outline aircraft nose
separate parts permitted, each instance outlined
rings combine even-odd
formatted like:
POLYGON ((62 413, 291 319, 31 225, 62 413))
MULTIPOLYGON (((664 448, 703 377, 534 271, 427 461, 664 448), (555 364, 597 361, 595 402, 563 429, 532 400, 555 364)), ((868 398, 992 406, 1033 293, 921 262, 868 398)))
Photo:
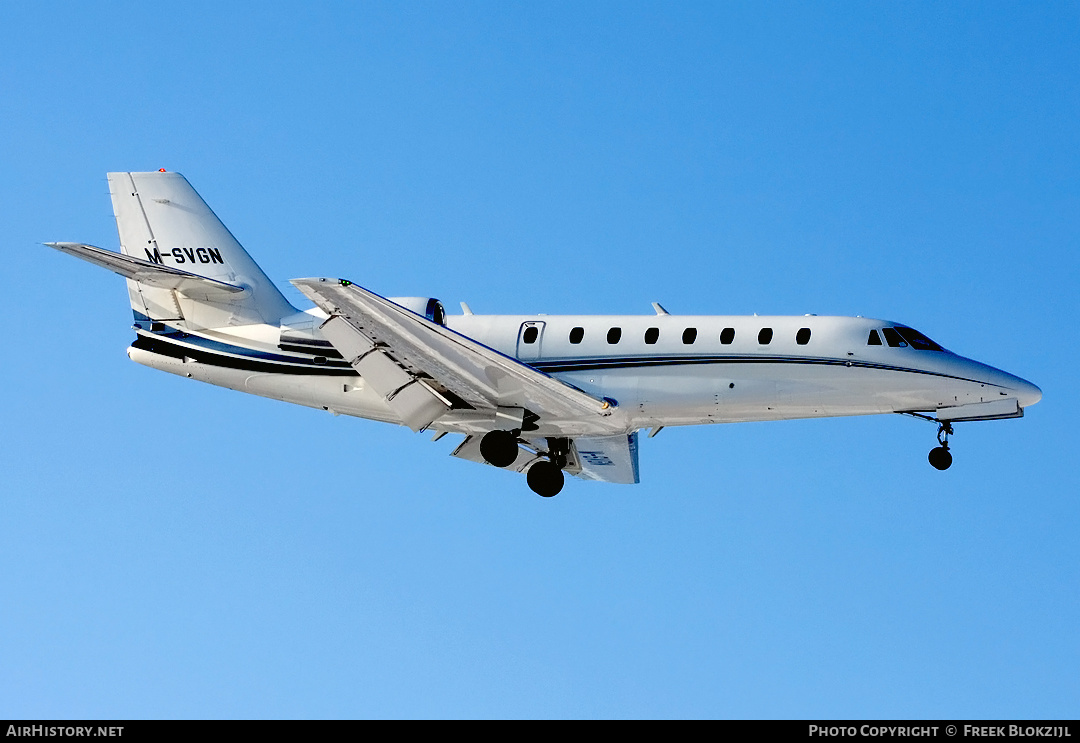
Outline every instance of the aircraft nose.
POLYGON ((1002 395, 1010 397, 1015 397, 1020 407, 1025 408, 1039 402, 1042 398, 1042 390, 1034 384, 1020 377, 1000 369, 976 362, 985 375, 983 378, 989 383, 998 387, 1002 395))

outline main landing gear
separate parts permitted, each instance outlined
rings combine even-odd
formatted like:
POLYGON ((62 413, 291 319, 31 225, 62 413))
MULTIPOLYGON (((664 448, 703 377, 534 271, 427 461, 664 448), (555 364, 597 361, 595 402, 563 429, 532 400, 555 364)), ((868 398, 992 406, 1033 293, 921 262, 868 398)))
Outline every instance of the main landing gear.
MULTIPOLYGON (((566 465, 569 451, 569 439, 555 438, 548 440, 547 459, 540 460, 531 466, 527 473, 527 481, 530 488, 539 495, 545 497, 553 497, 561 491, 565 481, 563 469, 566 465)), ((488 463, 501 468, 510 466, 515 462, 519 454, 518 438, 521 432, 497 430, 489 432, 482 437, 480 443, 480 453, 488 463)))
POLYGON ((513 464, 519 454, 518 439, 519 431, 494 430, 485 434, 480 441, 480 453, 487 462, 497 467, 503 468, 513 464))
POLYGON ((565 479, 563 471, 567 464, 570 445, 570 440, 565 438, 548 438, 548 460, 541 460, 531 466, 527 474, 527 481, 530 488, 534 492, 543 497, 552 497, 558 494, 563 487, 565 479))
POLYGON ((564 484, 564 475, 562 469, 556 464, 548 460, 540 460, 531 466, 527 473, 527 481, 530 488, 535 493, 543 497, 553 497, 560 492, 564 484))
POLYGON ((928 459, 929 463, 937 469, 943 471, 948 469, 952 465, 953 458, 949 449, 948 437, 953 434, 953 429, 950 422, 939 422, 938 439, 940 446, 933 449, 929 452, 928 459))

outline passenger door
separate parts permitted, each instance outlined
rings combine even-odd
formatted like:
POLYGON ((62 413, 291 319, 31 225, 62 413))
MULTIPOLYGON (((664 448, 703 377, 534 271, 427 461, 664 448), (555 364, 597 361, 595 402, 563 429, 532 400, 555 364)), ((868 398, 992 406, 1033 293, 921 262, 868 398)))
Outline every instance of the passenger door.
POLYGON ((542 355, 542 345, 545 323, 541 321, 524 322, 520 327, 517 345, 517 355, 518 359, 526 362, 539 359, 542 355))

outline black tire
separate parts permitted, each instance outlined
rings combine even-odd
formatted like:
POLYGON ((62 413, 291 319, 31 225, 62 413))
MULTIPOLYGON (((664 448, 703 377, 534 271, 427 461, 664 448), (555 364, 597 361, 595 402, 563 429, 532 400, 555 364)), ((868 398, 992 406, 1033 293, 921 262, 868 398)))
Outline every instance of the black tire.
POLYGON ((564 484, 564 475, 561 469, 550 461, 539 461, 528 470, 527 481, 530 488, 535 493, 543 497, 553 497, 560 492, 564 484))
POLYGON ((929 452, 928 459, 929 463, 937 469, 943 471, 948 469, 952 463, 952 456, 949 450, 943 447, 936 447, 929 452))
POLYGON ((500 468, 510 466, 517 458, 519 450, 516 437, 511 432, 498 430, 489 432, 482 437, 480 444, 480 452, 484 459, 489 463, 500 468))

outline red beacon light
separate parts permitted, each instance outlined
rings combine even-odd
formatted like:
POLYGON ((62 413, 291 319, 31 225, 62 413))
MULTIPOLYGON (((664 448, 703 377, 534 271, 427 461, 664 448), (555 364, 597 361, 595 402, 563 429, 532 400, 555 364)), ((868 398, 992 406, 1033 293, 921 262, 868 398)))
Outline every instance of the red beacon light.
POLYGON ((161 173, 167 172, 165 168, 160 168, 158 172, 163 172, 161 173))

